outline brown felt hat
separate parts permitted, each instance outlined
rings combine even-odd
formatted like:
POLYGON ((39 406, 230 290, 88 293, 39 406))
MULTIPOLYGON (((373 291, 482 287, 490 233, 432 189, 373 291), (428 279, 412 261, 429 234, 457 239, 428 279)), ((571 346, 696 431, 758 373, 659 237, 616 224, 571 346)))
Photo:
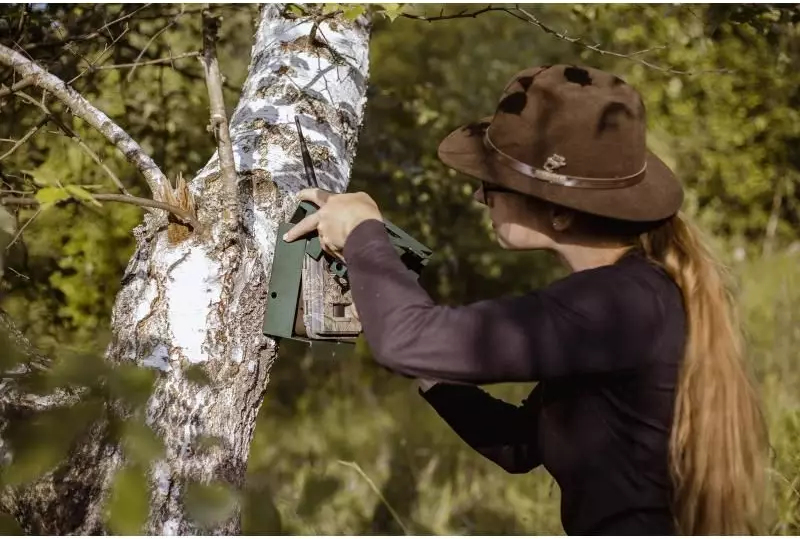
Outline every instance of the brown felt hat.
POLYGON ((441 142, 437 154, 446 165, 483 181, 591 214, 631 221, 656 221, 675 215, 683 201, 683 188, 668 166, 647 149, 645 107, 640 95, 634 88, 612 74, 588 67, 565 65, 531 67, 516 74, 505 88, 494 115, 458 128, 441 142))

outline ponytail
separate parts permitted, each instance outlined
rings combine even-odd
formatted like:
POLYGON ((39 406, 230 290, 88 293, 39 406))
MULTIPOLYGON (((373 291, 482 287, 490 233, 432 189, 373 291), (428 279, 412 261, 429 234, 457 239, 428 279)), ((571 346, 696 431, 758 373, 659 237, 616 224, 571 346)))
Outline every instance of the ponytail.
POLYGON ((670 443, 670 469, 674 490, 673 511, 680 535, 728 535, 763 534, 762 514, 765 491, 766 452, 768 447, 766 427, 753 381, 744 365, 743 339, 724 269, 713 257, 695 228, 678 214, 638 238, 647 256, 667 271, 682 291, 687 318, 688 336, 679 378, 670 443))

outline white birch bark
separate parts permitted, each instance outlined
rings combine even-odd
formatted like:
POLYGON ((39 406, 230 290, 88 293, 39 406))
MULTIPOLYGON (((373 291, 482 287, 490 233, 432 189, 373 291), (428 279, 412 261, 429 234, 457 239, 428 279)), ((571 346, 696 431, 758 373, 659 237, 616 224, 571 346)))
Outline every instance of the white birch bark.
MULTIPOLYGON (((315 35, 330 47, 310 43, 311 20, 286 18, 279 4, 262 7, 246 83, 229 125, 238 177, 239 235, 226 234, 223 215, 225 191, 216 154, 189 184, 204 232, 196 235, 179 223, 167 223, 164 216, 146 216, 144 224, 136 229, 137 249, 126 270, 112 315, 113 337, 107 353, 108 361, 144 365, 160 371, 148 408, 148 422, 165 441, 167 457, 153 467, 151 481, 151 511, 146 533, 166 535, 206 533, 189 520, 182 501, 187 481, 222 481, 235 487, 242 487, 253 428, 276 355, 276 344, 261 333, 269 277, 278 223, 288 218, 297 205, 292 195, 305 186, 294 118, 299 115, 321 186, 338 193, 346 189, 367 97, 369 21, 363 17, 354 22, 336 16, 320 23, 315 35), (184 372, 188 366, 202 366, 211 383, 204 386, 190 382, 184 372), (221 442, 213 448, 200 448, 200 437, 221 442)), ((39 533, 102 533, 104 501, 114 474, 125 457, 118 446, 101 441, 102 429, 98 427, 96 436, 72 455, 67 483, 34 492, 31 500, 18 499, 12 509, 26 527, 39 533), (69 515, 58 515, 51 504, 63 504, 70 495, 69 515)), ((212 532, 230 534, 239 532, 239 511, 212 532)))

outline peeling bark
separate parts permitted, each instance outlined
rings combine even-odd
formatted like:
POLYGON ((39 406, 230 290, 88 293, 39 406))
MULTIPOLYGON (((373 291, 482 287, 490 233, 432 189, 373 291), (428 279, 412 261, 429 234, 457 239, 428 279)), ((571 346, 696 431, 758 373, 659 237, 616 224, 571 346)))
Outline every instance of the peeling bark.
MULTIPOLYGON (((276 355, 276 344, 261 334, 268 282, 278 223, 287 219, 297 205, 293 194, 306 186, 294 119, 299 115, 321 187, 337 192, 346 191, 367 95, 369 21, 363 17, 354 22, 338 16, 319 23, 316 34, 326 45, 308 40, 313 24, 310 20, 285 18, 280 4, 263 6, 252 52, 248 77, 229 125, 238 180, 238 207, 242 225, 233 239, 224 229, 225 190, 216 153, 189 185, 205 233, 195 234, 181 224, 148 214, 135 232, 138 246, 125 272, 112 314, 113 337, 106 354, 108 362, 142 364, 160 372, 147 408, 147 421, 164 440, 167 456, 151 469, 151 510, 146 532, 151 535, 194 534, 209 532, 189 520, 182 499, 188 481, 221 481, 235 488, 243 485, 248 453, 256 418, 276 355), (202 367, 211 382, 207 386, 194 383, 185 376, 188 366, 202 367), (201 447, 201 439, 219 440, 215 447, 201 447)), ((104 533, 103 504, 115 472, 124 460, 121 448, 109 440, 102 425, 97 425, 55 478, 50 476, 25 493, 16 494, 12 504, 6 503, 26 531, 41 534, 104 533)), ((227 534, 239 533, 239 511, 210 531, 227 534)))

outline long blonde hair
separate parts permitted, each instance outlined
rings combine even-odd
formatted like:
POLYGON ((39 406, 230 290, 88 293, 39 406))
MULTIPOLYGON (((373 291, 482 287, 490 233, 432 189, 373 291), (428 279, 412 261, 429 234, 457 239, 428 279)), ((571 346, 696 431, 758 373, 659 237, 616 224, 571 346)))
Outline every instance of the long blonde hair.
POLYGON ((744 362, 744 341, 726 271, 713 256, 698 231, 681 216, 677 215, 638 237, 647 256, 666 270, 682 290, 687 319, 688 335, 678 384, 670 442, 670 469, 674 489, 673 512, 679 533, 685 535, 730 535, 763 534, 763 515, 766 492, 766 459, 768 448, 767 430, 755 384, 744 362))

